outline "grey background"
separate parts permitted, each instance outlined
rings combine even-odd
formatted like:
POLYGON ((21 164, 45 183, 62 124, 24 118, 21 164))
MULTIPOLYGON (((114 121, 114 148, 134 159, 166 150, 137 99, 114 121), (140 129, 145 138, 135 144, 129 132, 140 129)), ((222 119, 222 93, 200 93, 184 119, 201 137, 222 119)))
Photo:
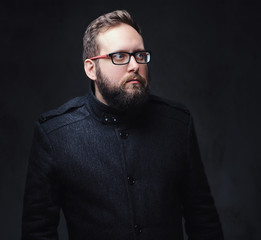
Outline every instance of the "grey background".
MULTIPOLYGON (((152 51, 152 61, 150 65, 153 93, 185 104, 193 114, 203 160, 222 223, 226 239, 234 240, 261 239, 260 178, 261 165, 260 136, 260 93, 260 24, 260 4, 256 1, 238 1, 234 0, 218 1, 128 1, 67 1, 33 0, 29 1, 0 1, 1 37, 0 124, 0 239, 19 239, 21 222, 23 195, 27 164, 33 132, 33 124, 41 112, 57 107, 73 97, 85 94, 88 90, 88 80, 84 73, 81 56, 82 52, 82 36, 89 22, 101 14, 117 9, 127 9, 142 28, 146 48, 152 51)), ((59 230, 62 239, 68 239, 63 218, 59 230)))

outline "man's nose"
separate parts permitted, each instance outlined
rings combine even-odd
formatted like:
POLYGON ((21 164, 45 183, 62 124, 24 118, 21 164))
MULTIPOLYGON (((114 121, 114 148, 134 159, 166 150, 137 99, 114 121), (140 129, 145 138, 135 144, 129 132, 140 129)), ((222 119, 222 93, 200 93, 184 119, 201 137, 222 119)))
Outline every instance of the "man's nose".
POLYGON ((139 64, 137 63, 135 58, 133 57, 135 56, 131 56, 130 60, 128 64, 128 70, 129 72, 133 71, 134 72, 138 72, 139 68, 139 64))

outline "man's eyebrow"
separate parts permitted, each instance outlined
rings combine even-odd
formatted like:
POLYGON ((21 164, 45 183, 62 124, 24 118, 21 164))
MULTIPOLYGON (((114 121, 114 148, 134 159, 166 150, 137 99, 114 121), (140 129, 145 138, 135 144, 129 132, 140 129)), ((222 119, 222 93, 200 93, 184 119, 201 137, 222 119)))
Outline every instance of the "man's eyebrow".
POLYGON ((146 51, 145 48, 140 48, 138 49, 137 49, 133 52, 142 51, 146 51))
MULTIPOLYGON (((136 52, 143 51, 147 51, 143 48, 139 48, 137 49, 136 49, 132 51, 131 52, 131 53, 136 52)), ((116 50, 111 52, 111 53, 124 52, 129 52, 129 51, 121 49, 120 50, 116 50)))

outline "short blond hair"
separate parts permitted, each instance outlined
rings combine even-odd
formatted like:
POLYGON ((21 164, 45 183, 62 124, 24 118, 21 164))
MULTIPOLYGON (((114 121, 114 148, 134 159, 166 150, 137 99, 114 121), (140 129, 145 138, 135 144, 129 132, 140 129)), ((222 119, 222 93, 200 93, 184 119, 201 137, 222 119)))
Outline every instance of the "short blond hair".
POLYGON ((83 61, 84 61, 88 58, 94 57, 95 56, 99 54, 99 47, 97 42, 96 39, 101 30, 107 30, 111 27, 119 25, 119 24, 124 23, 129 25, 135 29, 141 35, 141 31, 139 27, 136 23, 132 18, 130 14, 125 10, 115 10, 117 11, 110 12, 100 16, 89 24, 84 34, 83 41, 83 61))

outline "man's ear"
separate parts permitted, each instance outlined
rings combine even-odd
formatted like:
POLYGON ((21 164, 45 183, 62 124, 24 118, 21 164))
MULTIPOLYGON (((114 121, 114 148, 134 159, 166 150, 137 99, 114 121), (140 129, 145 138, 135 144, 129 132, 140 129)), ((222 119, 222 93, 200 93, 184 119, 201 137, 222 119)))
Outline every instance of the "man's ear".
POLYGON ((84 69, 86 74, 91 80, 95 80, 97 79, 96 72, 96 68, 95 64, 92 60, 88 59, 86 59, 84 63, 84 69))

